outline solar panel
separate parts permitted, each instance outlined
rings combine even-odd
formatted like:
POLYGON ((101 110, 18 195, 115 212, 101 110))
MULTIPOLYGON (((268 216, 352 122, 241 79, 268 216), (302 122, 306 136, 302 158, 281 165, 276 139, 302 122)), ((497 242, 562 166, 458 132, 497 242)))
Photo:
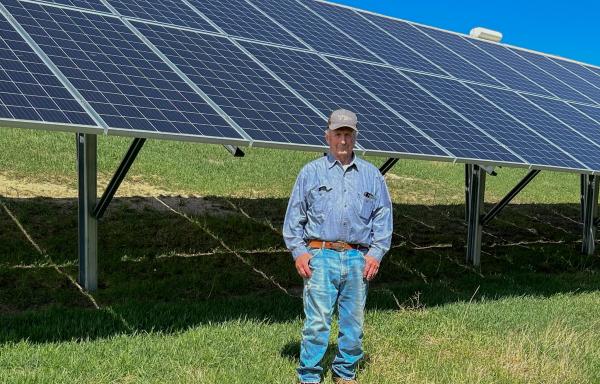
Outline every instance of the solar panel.
POLYGON ((593 72, 598 76, 600 76, 600 68, 596 67, 593 67, 588 65, 584 65, 586 68, 587 69, 593 72))
POLYGON ((583 114, 566 102, 529 95, 523 95, 528 99, 563 122, 593 141, 597 144, 600 144, 600 122, 596 122, 583 114))
POLYGON ((453 112, 399 73, 394 69, 346 60, 338 59, 332 61, 339 67, 361 83, 366 85, 368 89, 410 121, 441 145, 460 158, 523 164, 524 162, 506 149, 500 144, 453 112))
POLYGON ((500 86, 502 85, 466 60, 455 54, 417 28, 408 23, 370 14, 361 14, 365 17, 387 31, 398 39, 436 64, 452 76, 462 79, 494 85, 500 86))
POLYGON ((108 0, 110 4, 121 14, 125 16, 185 27, 216 32, 209 22, 204 19, 196 13, 187 5, 183 1, 169 0, 163 0, 159 1, 151 0, 108 0))
POLYGON ((554 58, 549 57, 549 59, 556 63, 595 86, 595 87, 600 88, 600 76, 596 74, 588 68, 580 64, 572 62, 565 60, 554 58))
POLYGON ((10 11, 19 22, 108 125, 112 128, 177 135, 186 135, 241 139, 241 135, 232 128, 195 92, 117 18, 36 4, 11 2, 10 11))
POLYGON ((2 15, 0 15, 0 119, 36 121, 50 123, 58 123, 97 126, 80 105, 30 47, 28 43, 24 40, 2 15))
POLYGON ((424 58, 368 21, 352 10, 324 3, 312 1, 307 1, 306 4, 329 21, 334 25, 339 28, 380 57, 392 65, 404 68, 433 73, 442 74, 441 70, 424 58))
POLYGON ((293 33, 314 49, 320 52, 349 57, 370 61, 381 62, 377 58, 342 33, 335 29, 331 25, 304 6, 294 0, 250 0, 256 5, 271 16, 274 19, 293 33))
POLYGON ((231 35, 291 46, 298 47, 303 47, 303 45, 287 32, 260 12, 252 7, 249 3, 243 0, 191 0, 189 2, 227 33, 231 35))
POLYGON ((550 96, 550 94, 520 74, 496 59, 488 55, 467 40, 461 36, 454 34, 430 28, 426 28, 421 26, 415 26, 450 49, 498 80, 506 86, 512 89, 535 93, 550 96))
POLYGON ((530 61, 547 72, 550 73, 561 80, 593 100, 597 103, 600 103, 600 90, 576 75, 557 64, 544 55, 511 48, 514 52, 530 61))
POLYGON ((573 107, 587 115, 589 117, 593 119, 599 124, 600 124, 600 108, 598 107, 593 107, 577 104, 569 104, 573 107))
POLYGON ((291 92, 269 74, 226 38, 166 27, 135 22, 134 25, 178 67, 255 140, 273 143, 303 144, 317 146, 325 145, 323 137, 324 118, 308 107, 291 92))
POLYGON ((441 157, 447 157, 445 152, 374 99, 367 93, 359 87, 351 82, 316 54, 312 53, 244 42, 243 44, 249 51, 324 114, 329 114, 333 109, 344 108, 352 110, 360 116, 360 145, 367 150, 401 154, 434 155, 441 157))
POLYGON ((111 13, 111 11, 98 0, 42 0, 47 2, 56 4, 69 6, 98 11, 102 12, 111 13))
POLYGON ((531 164, 537 166, 549 166, 574 169, 585 169, 585 167, 545 140, 528 129, 511 117, 483 99, 478 95, 458 81, 425 75, 412 73, 408 75, 467 119, 483 129, 531 164))
POLYGON ((600 158, 597 153, 600 153, 600 147, 594 144, 574 131, 564 124, 556 120, 528 101, 514 92, 474 85, 473 87, 480 93, 523 123, 533 129, 538 133, 560 147, 589 168, 593 170, 600 170, 600 158))
POLYGON ((553 76, 545 72, 520 56, 517 55, 512 51, 501 45, 474 40, 471 42, 513 69, 536 83, 559 98, 587 103, 593 103, 593 101, 553 76))

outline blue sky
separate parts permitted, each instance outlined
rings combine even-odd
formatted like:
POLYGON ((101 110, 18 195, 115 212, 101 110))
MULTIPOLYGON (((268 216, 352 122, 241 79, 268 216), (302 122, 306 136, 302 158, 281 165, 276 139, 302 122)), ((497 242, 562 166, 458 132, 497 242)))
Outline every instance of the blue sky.
POLYGON ((549 53, 600 66, 600 0, 569 1, 557 0, 538 1, 540 0, 454 1, 420 0, 405 1, 389 0, 378 1, 370 0, 334 0, 334 2, 445 29, 468 34, 471 28, 479 26, 501 31, 504 35, 503 42, 509 44, 542 52, 549 53))

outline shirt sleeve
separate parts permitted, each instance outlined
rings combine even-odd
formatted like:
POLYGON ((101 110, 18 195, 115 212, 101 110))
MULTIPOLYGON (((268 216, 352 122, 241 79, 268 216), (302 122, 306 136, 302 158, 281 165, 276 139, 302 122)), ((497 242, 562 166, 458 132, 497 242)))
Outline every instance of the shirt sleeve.
POLYGON ((374 211, 374 216, 372 224, 372 241, 367 255, 371 256, 380 261, 381 261, 386 252, 390 250, 393 228, 392 205, 388 190, 383 176, 379 175, 379 191, 378 195, 377 206, 374 211))
POLYGON ((307 206, 305 190, 306 176, 306 169, 304 168, 300 173, 293 188, 291 196, 289 200, 283 227, 283 235, 286 246, 292 253, 294 260, 301 255, 308 252, 306 244, 303 238, 304 231, 304 227, 307 222, 307 206))

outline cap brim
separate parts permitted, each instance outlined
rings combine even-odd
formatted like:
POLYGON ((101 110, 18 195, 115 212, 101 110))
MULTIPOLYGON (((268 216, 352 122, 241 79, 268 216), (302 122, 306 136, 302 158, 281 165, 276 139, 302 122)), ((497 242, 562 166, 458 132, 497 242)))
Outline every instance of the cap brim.
POLYGON ((340 124, 330 124, 329 127, 330 130, 334 130, 342 128, 348 128, 358 131, 357 127, 342 123, 338 123, 340 124))

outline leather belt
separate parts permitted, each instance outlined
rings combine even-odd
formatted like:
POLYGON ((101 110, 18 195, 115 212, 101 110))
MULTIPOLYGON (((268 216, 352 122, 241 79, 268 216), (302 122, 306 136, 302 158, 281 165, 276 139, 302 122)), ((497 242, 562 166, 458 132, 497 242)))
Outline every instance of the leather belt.
POLYGON ((363 248, 360 244, 351 244, 344 242, 333 242, 317 240, 311 240, 307 243, 309 248, 323 248, 330 249, 338 251, 363 248))

